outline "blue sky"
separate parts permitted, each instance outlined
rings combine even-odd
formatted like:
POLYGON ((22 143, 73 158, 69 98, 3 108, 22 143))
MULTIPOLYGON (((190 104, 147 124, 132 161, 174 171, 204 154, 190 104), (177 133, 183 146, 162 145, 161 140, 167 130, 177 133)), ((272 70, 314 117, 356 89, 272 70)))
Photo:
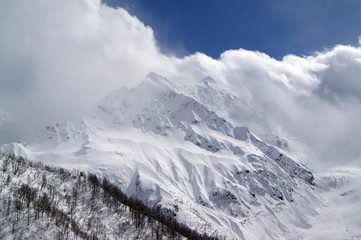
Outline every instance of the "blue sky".
POLYGON ((311 54, 315 51, 321 51, 325 48, 330 48, 337 44, 358 45, 358 38, 361 34, 361 1, 355 0, 304 0, 300 1, 290 0, 254 0, 250 1, 230 0, 223 1, 217 0, 201 0, 197 1, 191 0, 158 0, 154 1, 144 0, 103 0, 107 5, 115 7, 119 6, 128 10, 131 14, 136 16, 147 25, 151 26, 154 31, 155 36, 162 51, 166 53, 173 53, 179 56, 183 56, 198 51, 217 59, 224 50, 241 48, 264 52, 275 58, 280 59, 286 54, 307 55, 311 54))

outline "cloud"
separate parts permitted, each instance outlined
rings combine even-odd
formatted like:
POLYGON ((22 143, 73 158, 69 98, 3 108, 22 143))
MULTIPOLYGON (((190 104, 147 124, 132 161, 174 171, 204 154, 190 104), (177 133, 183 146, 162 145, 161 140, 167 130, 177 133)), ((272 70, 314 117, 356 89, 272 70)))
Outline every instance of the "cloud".
MULTIPOLYGON (((241 49, 237 50, 231 50, 224 52, 218 60, 213 59, 203 54, 199 53, 187 57, 177 63, 177 68, 181 76, 191 76, 195 79, 200 79, 208 74, 223 83, 240 96, 274 127, 274 134, 278 134, 296 137, 310 148, 316 157, 309 160, 317 167, 332 166, 338 165, 360 163, 361 149, 361 142, 359 138, 361 131, 361 126, 358 121, 361 117, 361 106, 360 97, 361 92, 359 76, 361 76, 360 48, 349 46, 336 46, 335 48, 309 56, 302 57, 290 55, 285 56, 281 61, 274 59, 263 53, 241 49)), ((257 126, 252 130, 260 134, 267 134, 262 126, 257 126)))
MULTIPOLYGON (((13 0, 0 2, 0 34, 2 38, 0 42, 0 143, 19 139, 49 123, 73 120, 81 117, 85 111, 110 91, 123 86, 133 86, 139 82, 152 70, 174 81, 188 83, 198 81, 206 76, 210 76, 239 95, 274 127, 274 133, 290 135, 297 138, 308 146, 316 155, 317 165, 324 166, 351 164, 360 159, 361 153, 361 125, 359 121, 361 117, 361 48, 343 45, 308 56, 287 55, 281 60, 276 60, 263 53, 241 49, 225 51, 218 60, 198 52, 180 59, 160 53, 151 29, 122 9, 114 9, 103 4, 98 0, 66 0, 60 1, 38 0, 13 0)), ((262 134, 262 126, 255 126, 253 130, 262 134)))
POLYGON ((361 74, 361 49, 349 46, 337 46, 331 51, 318 55, 315 60, 323 63, 328 66, 327 70, 321 73, 319 77, 323 80, 318 89, 320 95, 326 98, 332 99, 339 98, 344 98, 355 97, 361 100, 361 81, 358 79, 361 74))
POLYGON ((19 0, 12 1, 1 1, 0 6, 0 74, 0 104, 5 108, 11 110, 11 122, 17 122, 16 127, 21 133, 30 128, 37 128, 49 122, 68 120, 80 117, 86 108, 94 103, 108 92, 125 85, 136 85, 149 71, 157 71, 165 76, 170 70, 168 58, 160 53, 154 39, 152 29, 146 26, 135 17, 131 16, 124 10, 107 7, 98 0, 71 0, 57 1, 37 0, 33 1, 19 0))

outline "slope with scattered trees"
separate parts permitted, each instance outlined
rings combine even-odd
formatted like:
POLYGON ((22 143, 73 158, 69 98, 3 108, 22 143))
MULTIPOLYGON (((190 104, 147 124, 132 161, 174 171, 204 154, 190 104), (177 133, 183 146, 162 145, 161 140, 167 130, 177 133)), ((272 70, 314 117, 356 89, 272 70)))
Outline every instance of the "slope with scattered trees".
POLYGON ((126 196, 117 186, 105 178, 101 178, 94 174, 81 172, 76 170, 68 171, 62 168, 51 167, 40 163, 34 163, 24 158, 7 155, 0 155, 0 215, 0 239, 140 239, 218 239, 204 234, 200 234, 181 223, 177 222, 175 218, 163 214, 160 208, 151 209, 140 201, 126 196))

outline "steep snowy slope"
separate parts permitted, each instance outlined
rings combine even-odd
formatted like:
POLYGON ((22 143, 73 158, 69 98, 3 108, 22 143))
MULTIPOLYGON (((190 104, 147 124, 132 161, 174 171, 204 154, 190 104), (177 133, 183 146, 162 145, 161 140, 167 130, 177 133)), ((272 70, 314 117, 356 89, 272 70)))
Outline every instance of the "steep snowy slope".
POLYGON ((113 92, 102 100, 92 114, 80 123, 57 124, 46 128, 32 144, 14 143, 1 146, 1 151, 18 155, 25 155, 31 159, 72 169, 90 170, 106 176, 120 186, 127 194, 141 200, 149 206, 153 207, 160 206, 165 213, 175 216, 180 221, 200 232, 206 232, 215 236, 223 236, 229 239, 258 239, 301 238, 305 231, 313 227, 308 220, 317 214, 316 209, 322 205, 312 173, 302 165, 289 156, 287 141, 271 136, 268 142, 276 142, 277 146, 269 145, 249 130, 244 124, 264 125, 265 129, 270 128, 265 120, 258 116, 251 107, 231 92, 221 87, 212 78, 207 78, 190 87, 177 85, 158 75, 151 73, 143 82, 133 89, 124 88, 113 92))
POLYGON ((94 174, 81 172, 74 170, 68 171, 63 168, 56 168, 39 163, 35 163, 23 158, 0 154, 0 200, 2 204, 0 211, 0 239, 86 239, 96 240, 101 239, 107 240, 114 239, 143 239, 172 240, 191 239, 206 240, 217 239, 204 234, 200 234, 186 226, 177 222, 174 217, 165 216, 158 208, 153 209, 146 206, 140 201, 128 197, 115 185, 105 178, 100 178, 94 174))
POLYGON ((318 210, 319 214, 314 218, 309 221, 312 228, 307 230, 303 230, 301 234, 306 239, 348 239, 357 240, 361 239, 361 222, 360 218, 361 206, 361 171, 356 168, 350 168, 346 169, 338 169, 326 170, 316 173, 316 180, 319 184, 317 191, 320 191, 323 207, 318 210))

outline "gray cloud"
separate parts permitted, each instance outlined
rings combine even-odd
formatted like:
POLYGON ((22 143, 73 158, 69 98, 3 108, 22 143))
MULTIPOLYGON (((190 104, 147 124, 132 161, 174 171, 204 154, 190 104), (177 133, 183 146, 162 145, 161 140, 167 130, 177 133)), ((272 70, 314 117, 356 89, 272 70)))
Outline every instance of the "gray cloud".
POLYGON ((325 71, 319 74, 319 76, 322 80, 322 81, 318 89, 318 94, 328 99, 343 98, 355 97, 361 100, 361 80, 359 80, 361 75, 361 49, 347 46, 338 46, 334 49, 326 53, 319 55, 316 60, 325 63, 328 67, 325 71))

